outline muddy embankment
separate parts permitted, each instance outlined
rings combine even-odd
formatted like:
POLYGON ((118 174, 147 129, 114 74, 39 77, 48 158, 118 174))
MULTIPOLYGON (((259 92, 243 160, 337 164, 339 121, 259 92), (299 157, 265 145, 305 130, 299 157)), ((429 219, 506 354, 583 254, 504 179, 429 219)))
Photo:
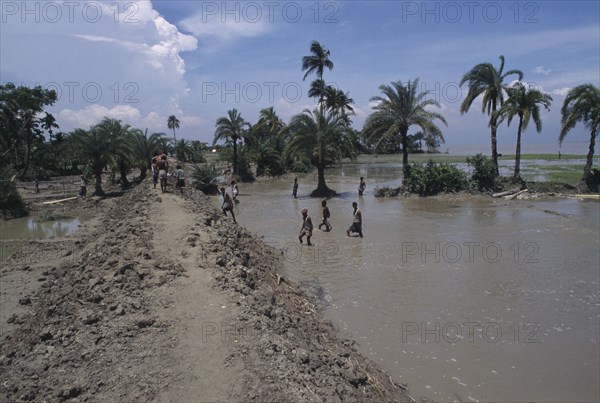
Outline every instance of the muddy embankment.
POLYGON ((296 286, 278 275, 282 267, 281 253, 267 246, 258 238, 215 210, 211 199, 188 188, 184 197, 174 193, 161 194, 145 182, 123 196, 98 202, 96 220, 74 236, 61 240, 29 242, 4 261, 1 267, 2 303, 0 350, 0 401, 160 401, 182 398, 195 401, 411 401, 406 393, 370 361, 358 353, 352 341, 341 339, 332 324, 324 320, 312 300, 296 286), (189 394, 190 385, 197 385, 207 373, 220 396, 209 393, 210 386, 189 394), (217 361, 205 359, 214 350, 223 353, 217 361), (209 300, 201 303, 188 296, 200 294, 209 300), (219 310, 228 306, 227 313, 221 316, 219 310), (217 302, 223 306, 212 306, 210 298, 217 302))

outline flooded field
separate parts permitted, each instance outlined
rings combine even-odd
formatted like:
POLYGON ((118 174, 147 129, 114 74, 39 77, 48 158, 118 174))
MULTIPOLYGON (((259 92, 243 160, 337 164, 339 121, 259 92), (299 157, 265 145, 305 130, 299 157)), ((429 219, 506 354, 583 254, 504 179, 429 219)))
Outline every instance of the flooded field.
POLYGON ((0 221, 0 240, 27 239, 45 239, 53 237, 63 237, 69 235, 78 229, 81 221, 77 218, 66 218, 55 220, 47 220, 41 221, 34 217, 27 217, 4 221, 0 221))
POLYGON ((439 401, 457 400, 542 401, 597 401, 600 397, 598 379, 600 371, 599 324, 600 209, 597 202, 560 199, 541 201, 476 198, 457 201, 441 199, 399 198, 374 198, 374 186, 399 186, 401 166, 390 164, 346 166, 327 172, 328 185, 339 192, 339 196, 328 201, 333 229, 330 233, 315 230, 312 247, 298 245, 297 235, 301 224, 300 208, 308 208, 316 229, 321 217, 320 200, 307 197, 315 185, 313 176, 300 177, 299 200, 291 197, 292 184, 279 181, 241 185, 236 215, 242 225, 264 236, 265 241, 282 249, 285 257, 285 276, 306 285, 325 308, 325 314, 340 327, 341 332, 357 340, 361 350, 381 365, 397 380, 407 382, 413 397, 428 396, 439 401), (352 201, 357 201, 363 215, 364 238, 346 238, 345 230, 352 223, 352 201), (359 176, 365 176, 368 188, 364 197, 356 196, 359 176))

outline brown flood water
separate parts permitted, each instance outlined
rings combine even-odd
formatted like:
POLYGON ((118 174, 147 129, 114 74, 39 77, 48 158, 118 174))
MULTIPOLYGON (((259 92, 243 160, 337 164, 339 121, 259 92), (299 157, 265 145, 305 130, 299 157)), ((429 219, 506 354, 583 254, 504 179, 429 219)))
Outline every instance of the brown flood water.
POLYGON ((328 172, 328 184, 342 195, 327 201, 331 211, 332 233, 314 231, 313 247, 298 245, 297 235, 301 222, 300 208, 307 207, 316 229, 321 217, 320 201, 306 196, 314 187, 313 177, 300 178, 299 200, 291 198, 292 184, 279 181, 256 184, 242 184, 236 211, 238 221, 252 231, 264 235, 265 241, 285 250, 285 276, 308 286, 323 302, 326 316, 338 325, 342 333, 358 341, 363 352, 377 362, 397 380, 407 382, 413 397, 428 396, 438 401, 598 401, 600 397, 598 380, 600 373, 599 346, 600 312, 599 291, 600 211, 598 202, 570 200, 532 201, 484 199, 457 201, 429 199, 375 198, 372 193, 376 185, 399 184, 400 167, 396 165, 343 167, 328 172), (352 221, 351 201, 358 201, 364 220, 364 238, 346 238, 345 231, 352 221), (364 197, 357 197, 358 176, 364 176, 368 186, 364 197))

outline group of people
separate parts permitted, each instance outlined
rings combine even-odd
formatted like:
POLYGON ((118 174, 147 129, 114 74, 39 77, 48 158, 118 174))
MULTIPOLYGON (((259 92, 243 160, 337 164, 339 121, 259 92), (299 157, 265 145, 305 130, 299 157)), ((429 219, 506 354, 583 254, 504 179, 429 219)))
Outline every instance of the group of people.
MULTIPOLYGON (((298 238, 302 245, 304 237, 306 237, 307 245, 312 246, 311 239, 313 231, 313 225, 311 217, 308 214, 308 209, 304 207, 301 211, 303 221, 298 238)), ((362 214, 356 201, 352 203, 353 211, 353 221, 351 226, 346 231, 346 235, 350 237, 354 234, 358 234, 359 237, 363 238, 362 227, 362 214)), ((332 227, 329 221, 331 215, 325 199, 321 202, 322 210, 322 221, 318 227, 319 231, 324 225, 326 233, 327 232, 331 231, 332 227)))
MULTIPOLYGON (((233 219, 234 223, 237 223, 234 211, 234 206, 237 201, 237 196, 239 193, 238 186, 235 180, 230 181, 230 192, 223 186, 219 188, 222 199, 221 211, 227 216, 229 212, 233 219)), ((311 240, 314 228, 311 217, 308 214, 308 209, 304 207, 301 211, 302 217, 302 224, 298 238, 301 244, 304 242, 306 236, 307 245, 312 246, 311 240)), ((346 235, 350 237, 356 234, 360 237, 363 238, 362 227, 362 215, 357 202, 352 202, 353 212, 353 221, 350 227, 346 231, 346 235)), ((323 227, 325 232, 330 232, 333 228, 330 222, 331 213, 326 200, 322 200, 321 204, 322 210, 322 220, 318 227, 320 231, 323 227)), ((362 176, 359 185, 359 195, 363 195, 366 185, 362 176)), ((293 197, 297 199, 298 181, 296 177, 293 187, 293 197)))
MULTIPOLYGON (((164 151, 162 154, 154 156, 151 161, 151 168, 154 188, 155 188, 160 179, 160 188, 163 193, 167 191, 167 180, 169 176, 169 166, 166 153, 164 151)), ((185 173, 181 165, 177 165, 175 174, 177 179, 176 188, 179 189, 182 195, 185 187, 185 173)))

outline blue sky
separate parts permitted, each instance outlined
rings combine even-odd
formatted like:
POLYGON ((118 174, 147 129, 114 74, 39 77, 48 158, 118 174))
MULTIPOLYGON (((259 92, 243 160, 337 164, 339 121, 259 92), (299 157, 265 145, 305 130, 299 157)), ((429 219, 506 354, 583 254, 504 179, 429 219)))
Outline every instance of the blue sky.
MULTIPOLYGON (((245 119, 255 124, 260 109, 271 105, 286 122, 295 114, 315 105, 306 95, 312 77, 302 82, 301 57, 308 54, 311 40, 317 40, 330 51, 334 69, 325 73, 325 80, 348 92, 355 102, 354 128, 360 129, 372 106, 368 99, 379 94, 379 85, 419 78, 422 85, 441 105, 449 126, 443 129, 447 146, 489 144, 489 128, 478 101, 466 115, 459 114, 459 105, 467 89, 458 87, 461 76, 478 62, 490 62, 498 66, 500 53, 506 57, 505 69, 521 69, 525 80, 554 97, 550 112, 543 112, 543 134, 534 133, 532 126, 524 136, 524 143, 556 143, 560 124, 560 108, 567 90, 587 81, 600 86, 600 3, 596 1, 454 1, 435 2, 387 1, 255 1, 232 2, 210 1, 156 1, 26 2, 1 0, 0 81, 31 85, 37 83, 59 91, 60 99, 52 109, 63 131, 90 126, 109 115, 144 129, 167 132, 166 117, 175 113, 181 121, 180 137, 212 142, 215 120, 236 107, 245 119)), ((514 144, 517 129, 515 125, 499 129, 499 144, 514 144)), ((588 142, 589 134, 579 125, 567 139, 571 142, 588 142)))

